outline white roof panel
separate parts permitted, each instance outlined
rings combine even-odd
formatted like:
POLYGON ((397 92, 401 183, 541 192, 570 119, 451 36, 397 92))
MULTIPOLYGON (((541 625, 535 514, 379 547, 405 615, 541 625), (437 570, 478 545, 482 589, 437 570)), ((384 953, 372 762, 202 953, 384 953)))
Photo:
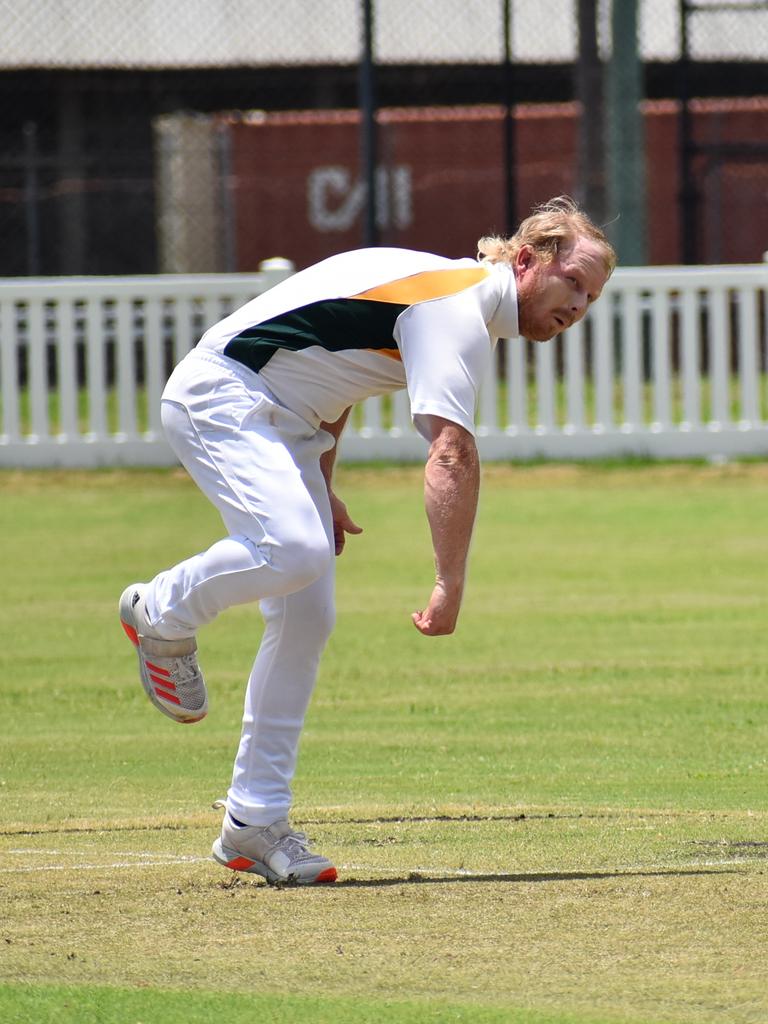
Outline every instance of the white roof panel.
MULTIPOLYGON (((356 63, 361 49, 361 0, 184 0, 57 0, 0 0, 0 68, 44 67, 119 68, 172 68, 356 63)), ((498 63, 503 57, 501 0, 376 0, 375 45, 377 58, 384 63, 498 63)), ((691 56, 702 59, 768 59, 768 6, 756 10, 753 0, 731 0, 725 11, 721 0, 709 11, 715 0, 700 0, 690 20, 691 56)), ((576 57, 576 0, 512 0, 512 57, 523 62, 568 62, 576 57)), ((640 47, 644 59, 674 60, 680 50, 678 0, 640 0, 640 47)), ((607 51, 610 38, 610 4, 604 0, 600 4, 602 46, 607 51)))

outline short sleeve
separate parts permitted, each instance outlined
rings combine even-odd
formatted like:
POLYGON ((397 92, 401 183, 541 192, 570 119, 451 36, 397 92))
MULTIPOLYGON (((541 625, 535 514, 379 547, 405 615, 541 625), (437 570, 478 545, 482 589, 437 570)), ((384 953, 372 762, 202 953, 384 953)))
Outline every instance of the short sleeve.
POLYGON ((477 400, 480 385, 489 369, 491 358, 492 344, 475 288, 457 294, 411 306, 400 315, 396 325, 395 336, 404 366, 413 422, 419 432, 428 436, 420 423, 420 416, 435 415, 459 424, 474 436, 477 400))

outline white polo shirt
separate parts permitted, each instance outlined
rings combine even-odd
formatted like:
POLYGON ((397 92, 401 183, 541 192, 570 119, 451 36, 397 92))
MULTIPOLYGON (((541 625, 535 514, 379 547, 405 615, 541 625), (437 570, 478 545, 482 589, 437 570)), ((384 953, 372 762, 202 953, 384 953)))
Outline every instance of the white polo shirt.
POLYGON ((418 430, 421 415, 437 415, 456 423, 473 433, 478 390, 490 363, 496 340, 518 335, 517 295, 511 267, 468 259, 452 260, 432 254, 393 248, 371 248, 342 253, 303 270, 249 302, 206 332, 198 346, 234 359, 258 373, 278 400, 313 426, 337 420, 346 408, 369 397, 407 388, 414 422, 418 430))

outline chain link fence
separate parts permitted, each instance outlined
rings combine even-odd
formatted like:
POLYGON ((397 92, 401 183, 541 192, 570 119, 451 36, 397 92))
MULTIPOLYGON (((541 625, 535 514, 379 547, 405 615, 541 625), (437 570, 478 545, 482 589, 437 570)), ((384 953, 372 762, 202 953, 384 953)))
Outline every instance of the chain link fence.
POLYGON ((768 249, 765 212, 768 195, 768 3, 750 0, 447 0, 418 6, 399 0, 262 0, 257 5, 244 0, 146 0, 135 6, 108 0, 0 0, 4 30, 0 38, 0 276, 254 271, 265 258, 283 255, 300 267, 337 251, 365 244, 405 245, 456 256, 471 254, 480 234, 510 231, 533 204, 559 192, 573 193, 613 235, 623 263, 754 262, 768 249))

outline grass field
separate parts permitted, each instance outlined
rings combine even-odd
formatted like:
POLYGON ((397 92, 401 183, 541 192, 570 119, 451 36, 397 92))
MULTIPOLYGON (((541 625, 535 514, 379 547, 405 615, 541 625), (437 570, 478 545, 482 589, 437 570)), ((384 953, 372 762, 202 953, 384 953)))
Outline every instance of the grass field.
POLYGON ((0 473, 0 558, 2 581, 0 831, 0 1021, 15 1024, 170 1024, 216 1021, 526 1024, 763 1024, 768 1018, 768 700, 766 660, 768 465, 487 468, 461 629, 452 638, 423 639, 408 620, 430 591, 430 557, 417 469, 342 469, 338 487, 366 532, 351 541, 339 567, 339 619, 308 720, 297 779, 295 820, 340 867, 340 883, 316 890, 278 889, 222 871, 208 857, 220 820, 210 803, 225 792, 238 735, 244 678, 260 633, 255 609, 234 608, 201 634, 201 657, 211 690, 211 713, 200 725, 182 729, 153 711, 135 678, 134 657, 115 620, 121 587, 209 544, 219 532, 217 517, 180 472, 0 473))

